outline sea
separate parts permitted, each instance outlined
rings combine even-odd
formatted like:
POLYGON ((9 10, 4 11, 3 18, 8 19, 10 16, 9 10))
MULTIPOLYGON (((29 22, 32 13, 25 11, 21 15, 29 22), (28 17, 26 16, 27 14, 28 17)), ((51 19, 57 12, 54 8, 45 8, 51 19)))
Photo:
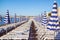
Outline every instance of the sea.
MULTIPOLYGON (((5 23, 4 24, 4 19, 3 17, 0 21, 0 25, 4 25, 5 23)), ((10 23, 14 23, 14 18, 10 18, 10 23)), ((16 22, 19 22, 19 18, 16 18, 16 22)))

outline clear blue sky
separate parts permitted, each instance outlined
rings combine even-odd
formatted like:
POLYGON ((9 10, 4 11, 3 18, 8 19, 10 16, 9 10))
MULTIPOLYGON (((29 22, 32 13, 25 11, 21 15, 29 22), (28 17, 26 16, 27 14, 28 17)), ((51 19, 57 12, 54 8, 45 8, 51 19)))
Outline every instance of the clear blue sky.
MULTIPOLYGON (((38 15, 44 11, 48 11, 47 12, 51 11, 53 4, 54 0, 0 0, 0 15, 2 15, 2 16, 6 14, 7 8, 10 12, 10 15, 14 15, 15 12, 18 16, 19 15, 32 16, 34 16, 38 15)), ((58 8, 60 5, 60 0, 56 0, 58 4, 58 8)))

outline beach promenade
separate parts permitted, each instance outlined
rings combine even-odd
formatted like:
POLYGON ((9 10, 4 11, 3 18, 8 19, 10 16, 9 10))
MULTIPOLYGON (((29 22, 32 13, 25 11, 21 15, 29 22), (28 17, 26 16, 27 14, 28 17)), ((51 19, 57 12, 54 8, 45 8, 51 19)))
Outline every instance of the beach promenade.
MULTIPOLYGON (((56 35, 57 35, 57 31, 56 33, 53 31, 48 30, 46 27, 46 26, 41 25, 41 23, 38 23, 40 22, 33 20, 35 19, 32 19, 28 21, 21 25, 20 25, 14 29, 8 32, 0 37, 1 40, 5 39, 6 40, 50 40, 50 39, 54 40, 56 35), (55 33, 55 34, 54 35, 54 33, 55 33)), ((22 21, 22 23, 23 23, 23 22, 22 21)), ((17 25, 17 24, 16 23, 16 25, 17 25)), ((11 25, 10 24, 10 26, 11 26, 11 25)), ((1 28, 2 28, 2 27, 1 26, 1 28)))

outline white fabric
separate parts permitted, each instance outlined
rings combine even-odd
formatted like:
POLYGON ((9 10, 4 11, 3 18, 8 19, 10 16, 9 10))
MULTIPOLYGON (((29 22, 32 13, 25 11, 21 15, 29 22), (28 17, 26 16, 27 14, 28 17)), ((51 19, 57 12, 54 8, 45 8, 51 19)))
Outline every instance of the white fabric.
POLYGON ((52 13, 51 16, 58 16, 58 14, 54 13, 52 13))
POLYGON ((58 9, 53 9, 51 10, 56 12, 57 10, 58 9))
POLYGON ((53 5, 53 7, 58 7, 55 5, 53 5))
POLYGON ((58 23, 54 22, 49 22, 49 24, 55 24, 56 25, 60 23, 56 22, 58 23))
POLYGON ((50 20, 58 20, 58 18, 52 18, 51 16, 50 20))

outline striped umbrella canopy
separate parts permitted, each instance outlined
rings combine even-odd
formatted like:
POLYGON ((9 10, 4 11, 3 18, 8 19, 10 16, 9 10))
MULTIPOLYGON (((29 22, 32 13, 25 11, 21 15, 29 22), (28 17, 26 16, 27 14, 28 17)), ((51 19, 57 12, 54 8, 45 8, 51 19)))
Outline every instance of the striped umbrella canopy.
POLYGON ((48 26, 47 24, 47 29, 52 30, 59 30, 60 29, 58 21, 58 16, 57 12, 58 12, 57 6, 57 2, 55 0, 53 6, 53 7, 50 18, 49 19, 48 26))
POLYGON ((42 16, 42 25, 45 26, 47 25, 47 19, 46 10, 42 16))
POLYGON ((7 13, 4 20, 5 24, 10 24, 10 19, 9 14, 9 10, 7 10, 7 13))

